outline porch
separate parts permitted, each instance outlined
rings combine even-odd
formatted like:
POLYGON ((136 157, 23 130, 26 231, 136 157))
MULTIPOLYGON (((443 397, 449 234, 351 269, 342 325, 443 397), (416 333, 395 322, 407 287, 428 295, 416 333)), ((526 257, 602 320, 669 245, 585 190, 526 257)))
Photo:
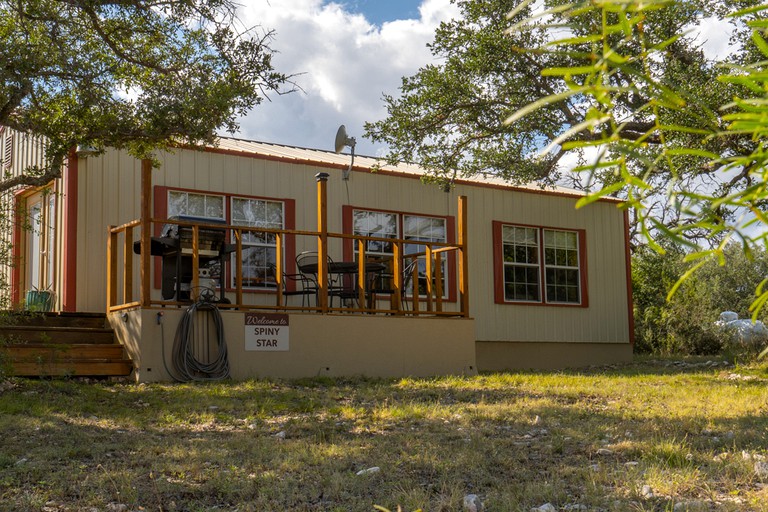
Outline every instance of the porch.
POLYGON ((155 218, 151 215, 151 167, 147 161, 142 165, 142 218, 108 229, 106 310, 109 323, 134 362, 136 380, 145 382, 178 379, 175 359, 192 357, 206 365, 224 356, 228 358, 228 375, 234 378, 363 375, 382 377, 476 373, 474 321, 469 316, 466 197, 459 198, 455 243, 330 232, 328 228, 326 173, 317 173, 317 228, 313 230, 281 229, 206 222, 202 220, 155 218), (173 297, 157 286, 169 277, 157 257, 158 236, 170 226, 177 230, 176 258, 185 258, 185 272, 176 271, 173 297), (268 272, 244 273, 245 240, 273 240, 274 256, 268 272), (178 354, 178 330, 194 305, 203 305, 192 328, 191 353, 178 354), (317 253, 310 289, 297 276, 309 273, 294 261, 299 250, 317 253), (375 262, 368 249, 379 243, 391 248, 391 259, 375 262), (215 282, 203 270, 210 259, 220 261, 215 282), (332 271, 339 258, 345 265, 344 275, 333 277, 332 271), (218 232, 220 247, 211 247, 207 236, 218 232), (382 276, 386 276, 387 286, 380 286, 382 276), (221 348, 221 338, 226 338, 225 349, 221 348), (188 234, 182 243, 180 231, 188 234), (448 287, 454 287, 453 301, 448 287))

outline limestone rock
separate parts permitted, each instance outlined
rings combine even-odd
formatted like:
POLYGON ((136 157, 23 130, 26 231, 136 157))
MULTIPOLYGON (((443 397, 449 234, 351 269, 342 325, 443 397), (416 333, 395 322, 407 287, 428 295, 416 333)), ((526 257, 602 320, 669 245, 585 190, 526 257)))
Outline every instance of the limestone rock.
POLYGON ((463 500, 463 508, 465 512, 483 512, 483 506, 482 502, 479 497, 475 494, 467 494, 463 500))

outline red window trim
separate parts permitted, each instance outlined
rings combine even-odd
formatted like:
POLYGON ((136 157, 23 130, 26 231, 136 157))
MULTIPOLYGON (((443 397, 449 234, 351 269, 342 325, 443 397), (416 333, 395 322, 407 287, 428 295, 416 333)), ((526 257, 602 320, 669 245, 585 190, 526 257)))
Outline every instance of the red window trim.
MULTIPOLYGON (((277 198, 236 193, 231 193, 176 187, 154 186, 154 215, 156 219, 167 219, 167 203, 169 191, 194 193, 220 196, 224 197, 225 205, 225 220, 227 224, 231 224, 231 198, 258 199, 284 203, 285 209, 285 230, 294 230, 296 221, 295 210, 295 200, 288 198, 277 198)), ((286 235, 284 241, 285 273, 291 274, 296 272, 295 261, 295 235, 286 235)), ((153 285, 155 289, 161 289, 162 282, 160 258, 154 258, 154 281, 153 285)), ((225 276, 226 292, 233 292, 237 289, 229 285, 232 281, 232 265, 228 265, 225 276)), ((260 294, 275 294, 277 290, 247 288, 243 287, 243 293, 260 294)), ((155 223, 154 230, 154 236, 160 236, 162 228, 161 223, 155 223)), ((286 288, 290 291, 296 287, 295 282, 287 281, 286 288)))
POLYGON ((494 300, 496 304, 531 306, 585 308, 589 307, 589 298, 587 284, 587 267, 586 230, 582 229, 567 228, 497 221, 492 221, 494 281, 494 300), (510 301, 505 299, 504 288, 502 226, 509 226, 533 228, 539 230, 540 237, 539 249, 541 253, 540 262, 541 300, 537 302, 525 301, 510 301), (581 303, 577 304, 559 303, 550 303, 545 300, 546 294, 544 286, 544 263, 543 252, 544 248, 542 230, 568 231, 577 233, 579 248, 579 267, 581 303))
MULTIPOLYGON (((398 216, 398 225, 399 233, 403 234, 403 216, 408 215, 443 219, 446 221, 447 243, 451 244, 455 244, 455 216, 428 214, 416 212, 380 209, 361 206, 347 205, 342 205, 342 229, 344 234, 353 234, 353 213, 354 209, 369 211, 394 214, 398 216)), ((457 276, 455 251, 450 251, 447 258, 448 272, 447 280, 448 294, 444 302, 457 302, 457 287, 456 282, 457 276)), ((345 239, 343 243, 343 256, 345 260, 350 261, 354 260, 353 240, 349 239, 345 239)), ((419 302, 427 302, 426 297, 422 297, 419 302)))

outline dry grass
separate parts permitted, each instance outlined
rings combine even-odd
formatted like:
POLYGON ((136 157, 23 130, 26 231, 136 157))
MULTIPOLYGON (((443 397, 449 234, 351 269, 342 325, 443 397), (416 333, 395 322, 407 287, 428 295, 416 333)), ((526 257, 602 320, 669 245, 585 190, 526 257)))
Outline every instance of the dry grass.
POLYGON ((755 463, 768 454, 768 370, 764 367, 739 368, 675 366, 663 362, 643 361, 628 366, 577 372, 495 374, 464 378, 365 380, 258 381, 197 385, 137 385, 67 381, 14 380, 0 386, 0 511, 107 510, 372 511, 375 504, 392 509, 442 511, 461 510, 462 497, 470 492, 482 497, 487 511, 527 511, 548 502, 560 510, 742 510, 768 511, 768 478, 755 472, 755 463), (360 475, 356 472, 375 466, 381 471, 360 475))

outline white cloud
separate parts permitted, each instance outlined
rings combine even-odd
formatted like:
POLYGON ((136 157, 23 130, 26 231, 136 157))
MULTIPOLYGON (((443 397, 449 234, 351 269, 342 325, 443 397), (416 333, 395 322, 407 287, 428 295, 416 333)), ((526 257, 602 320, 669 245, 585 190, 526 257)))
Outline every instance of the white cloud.
POLYGON ((238 13, 246 26, 258 25, 276 31, 271 47, 278 51, 273 60, 276 70, 287 73, 303 73, 295 79, 304 91, 272 98, 256 108, 241 121, 240 137, 331 150, 336 130, 340 124, 345 124, 350 135, 357 137, 357 154, 376 154, 382 150, 362 138, 363 122, 381 119, 386 113, 381 99, 383 94, 397 95, 401 77, 411 75, 434 59, 425 45, 432 40, 435 29, 441 21, 458 15, 458 9, 447 0, 425 0, 420 7, 420 19, 386 22, 380 28, 371 24, 361 15, 347 12, 338 3, 323 4, 321 0, 246 0, 238 13))
POLYGON ((706 55, 712 59, 722 60, 729 56, 735 49, 730 43, 729 39, 735 31, 735 27, 730 23, 714 17, 704 18, 698 26, 690 27, 690 36, 693 37, 697 44, 701 45, 706 55))

